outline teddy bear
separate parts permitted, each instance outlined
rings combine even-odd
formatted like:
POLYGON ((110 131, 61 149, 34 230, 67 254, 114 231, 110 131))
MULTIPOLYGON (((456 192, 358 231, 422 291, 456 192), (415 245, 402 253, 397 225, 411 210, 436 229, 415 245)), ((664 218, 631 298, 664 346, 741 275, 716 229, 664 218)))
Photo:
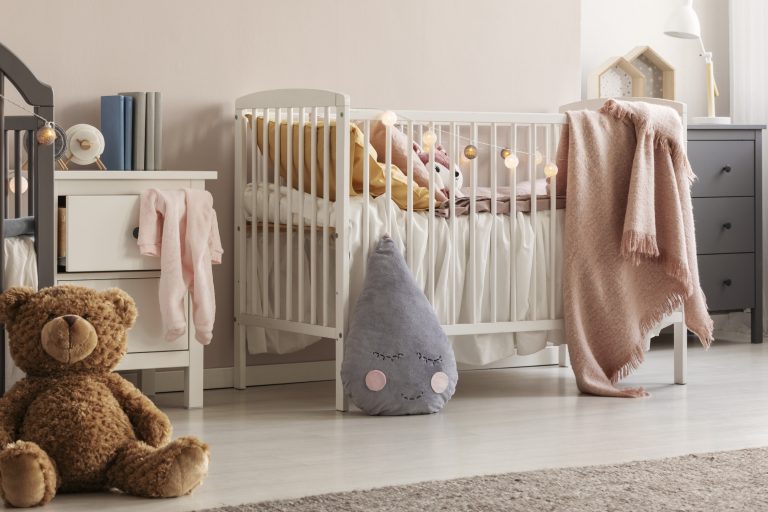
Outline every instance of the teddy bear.
MULTIPOLYGON (((451 166, 450 159, 448 153, 441 144, 436 144, 434 154, 434 168, 436 175, 444 186, 444 192, 446 196, 463 197, 461 189, 463 185, 463 173, 458 165, 451 166), (453 166, 453 171, 450 170, 453 166)), ((413 149, 424 166, 428 166, 430 159, 430 152, 425 148, 423 148, 414 141, 413 149)))
POLYGON ((123 291, 115 288, 100 292, 85 287, 66 285, 45 288, 37 292, 30 288, 14 287, 0 295, 0 320, 8 331, 10 352, 15 364, 27 374, 0 399, 0 494, 7 504, 18 507, 38 506, 49 502, 56 493, 116 489, 128 494, 144 497, 175 497, 187 494, 200 484, 207 473, 209 454, 208 446, 192 436, 171 440, 171 425, 167 416, 129 382, 112 370, 126 353, 127 333, 137 319, 137 309, 132 298, 123 291))

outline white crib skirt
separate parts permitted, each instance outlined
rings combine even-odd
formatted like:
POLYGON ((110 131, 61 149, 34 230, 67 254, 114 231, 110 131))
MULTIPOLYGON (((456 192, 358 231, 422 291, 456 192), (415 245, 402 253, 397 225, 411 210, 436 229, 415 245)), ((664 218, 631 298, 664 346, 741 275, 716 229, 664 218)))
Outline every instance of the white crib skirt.
MULTIPOLYGON (((556 249, 555 274, 550 276, 550 211, 537 212, 535 231, 531 215, 519 213, 514 217, 479 213, 475 218, 476 259, 474 270, 477 280, 475 296, 472 286, 470 260, 470 216, 455 218, 456 241, 451 238, 451 219, 434 219, 435 263, 430 262, 428 213, 414 213, 413 254, 413 272, 416 280, 428 296, 428 269, 435 268, 434 308, 442 324, 492 322, 491 281, 495 281, 496 321, 532 320, 533 281, 536 281, 536 319, 562 318, 562 236, 564 224, 564 210, 557 210, 556 215, 556 249), (495 271, 491 255, 494 221, 497 252, 495 271), (551 280, 554 279, 555 312, 550 311, 551 280), (511 289, 516 296, 516 319, 511 316, 511 289), (515 280, 511 269, 514 264, 515 280)), ((515 354, 526 355, 544 349, 548 343, 562 343, 562 332, 530 332, 530 333, 452 336, 457 362, 474 365, 485 365, 515 354)), ((268 240, 269 260, 268 275, 263 275, 261 258, 262 234, 257 234, 256 261, 254 266, 251 241, 247 239, 247 307, 250 312, 261 312, 261 291, 265 279, 269 279, 268 313, 274 312, 274 280, 279 277, 281 284, 281 316, 286 313, 287 233, 280 233, 281 256, 278 269, 274 264, 274 235, 270 231, 268 240), (256 286, 256 294, 252 293, 251 286, 256 286)), ((362 227, 364 221, 362 197, 355 197, 350 200, 350 222, 347 228, 350 251, 349 302, 352 311, 363 286, 366 263, 362 227)), ((389 202, 391 223, 387 223, 387 200, 382 196, 369 202, 369 250, 373 249, 381 236, 388 234, 404 249, 406 237, 407 214, 389 202)), ((269 330, 251 326, 246 330, 249 353, 287 353, 299 350, 319 340, 317 337, 269 330)), ((304 254, 298 255, 298 235, 294 229, 292 245, 293 301, 291 320, 297 321, 299 308, 303 309, 303 320, 307 323, 310 313, 310 250, 309 235, 305 237, 304 254), (304 301, 298 304, 298 264, 304 267, 304 301)), ((330 324, 335 317, 335 279, 334 246, 331 241, 329 255, 329 290, 322 290, 322 234, 318 231, 316 268, 317 282, 316 299, 318 324, 323 321, 323 303, 327 304, 327 319, 330 324)), ((284 200, 287 192, 281 187, 280 219, 273 218, 275 190, 270 192, 269 221, 286 223, 288 217, 284 200)), ((330 218, 329 226, 335 226, 334 206, 331 202, 328 212, 319 211, 317 224, 322 225, 323 219, 330 218)), ((256 221, 262 220, 258 207, 256 221)), ((294 207, 293 221, 297 221, 294 207)))

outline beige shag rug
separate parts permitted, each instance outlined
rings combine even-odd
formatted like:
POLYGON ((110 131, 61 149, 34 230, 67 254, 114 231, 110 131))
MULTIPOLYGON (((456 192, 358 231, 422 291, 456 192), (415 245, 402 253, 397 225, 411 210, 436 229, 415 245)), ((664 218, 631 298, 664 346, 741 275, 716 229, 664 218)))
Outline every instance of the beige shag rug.
POLYGON ((296 499, 248 504, 212 509, 205 512, 310 512, 383 511, 412 512, 453 511, 566 511, 571 512, 618 511, 768 511, 768 448, 760 448, 609 465, 546 470, 475 477, 312 496, 296 499))

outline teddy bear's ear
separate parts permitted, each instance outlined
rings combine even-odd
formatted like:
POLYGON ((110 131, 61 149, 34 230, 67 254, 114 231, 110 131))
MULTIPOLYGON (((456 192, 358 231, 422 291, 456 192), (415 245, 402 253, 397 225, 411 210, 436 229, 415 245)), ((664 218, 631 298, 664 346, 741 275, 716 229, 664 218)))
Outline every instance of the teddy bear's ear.
POLYGON ((27 287, 13 287, 10 288, 0 295, 0 323, 4 324, 9 321, 13 320, 20 307, 30 299, 35 293, 34 289, 27 287))
POLYGON ((124 325, 128 328, 132 327, 136 320, 138 313, 135 303, 131 296, 124 291, 118 288, 111 288, 102 292, 101 295, 112 303, 115 310, 122 320, 124 325))

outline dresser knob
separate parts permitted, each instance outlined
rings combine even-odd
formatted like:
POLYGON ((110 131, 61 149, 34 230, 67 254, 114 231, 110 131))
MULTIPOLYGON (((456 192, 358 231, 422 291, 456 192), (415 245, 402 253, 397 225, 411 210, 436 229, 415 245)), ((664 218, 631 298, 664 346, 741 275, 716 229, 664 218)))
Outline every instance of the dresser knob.
POLYGON ((132 234, 133 238, 138 239, 139 235, 139 227, 135 227, 132 232, 132 234))
POLYGON ((732 280, 730 279, 726 279, 723 281, 723 285, 727 287, 731 286, 732 284, 732 280))
POLYGON ((732 224, 729 222, 727 222, 722 225, 722 228, 726 230, 730 230, 732 228, 732 224))
POLYGON ((729 173, 730 173, 732 169, 731 166, 727 165, 722 168, 722 172, 729 173))

